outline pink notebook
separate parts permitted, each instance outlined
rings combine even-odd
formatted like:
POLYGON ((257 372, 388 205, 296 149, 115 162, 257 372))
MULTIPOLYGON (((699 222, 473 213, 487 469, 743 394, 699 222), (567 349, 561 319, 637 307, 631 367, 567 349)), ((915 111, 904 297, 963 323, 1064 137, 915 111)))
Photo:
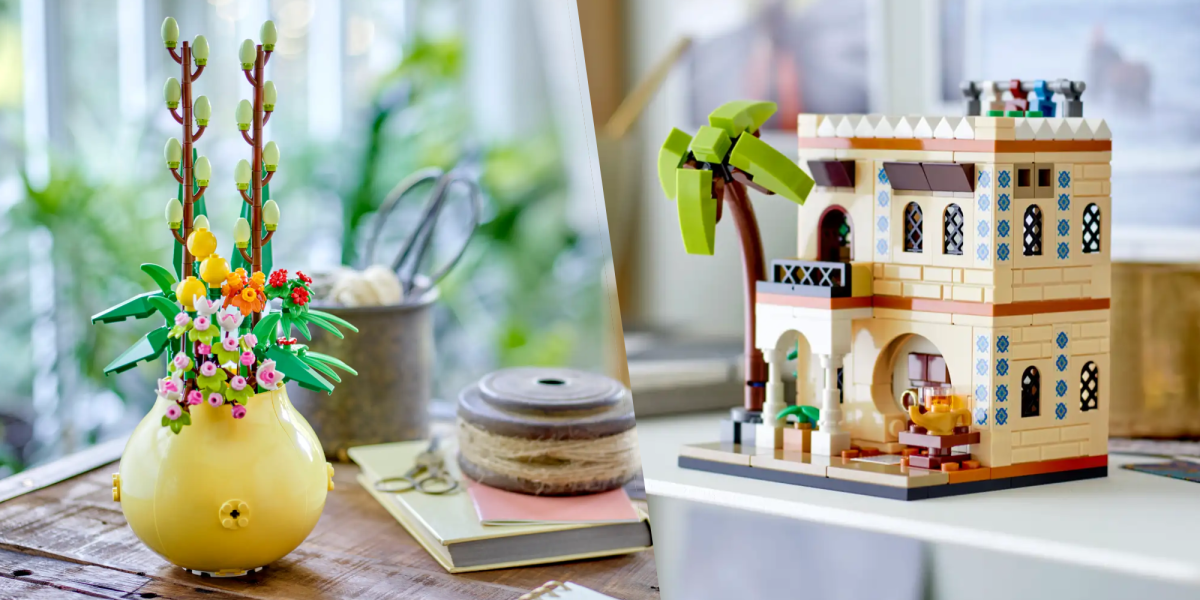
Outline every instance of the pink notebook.
POLYGON ((642 519, 623 488, 584 496, 564 497, 541 497, 505 491, 480 484, 467 479, 468 491, 482 525, 517 525, 540 524, 637 522, 642 519))

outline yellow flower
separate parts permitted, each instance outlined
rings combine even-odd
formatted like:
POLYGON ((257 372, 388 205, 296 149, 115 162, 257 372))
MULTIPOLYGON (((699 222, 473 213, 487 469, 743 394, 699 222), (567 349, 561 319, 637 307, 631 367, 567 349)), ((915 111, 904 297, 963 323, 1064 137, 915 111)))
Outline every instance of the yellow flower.
POLYGON ((227 260, 212 252, 207 258, 203 260, 200 266, 200 274, 202 279, 209 284, 210 288, 219 288, 230 274, 229 267, 227 260))
POLYGON ((176 293, 177 299, 184 308, 190 311, 194 310, 194 302, 196 298, 205 297, 206 292, 204 283, 194 277, 188 277, 177 286, 176 293))
POLYGON ((251 303, 256 302, 258 294, 256 290, 252 287, 247 287, 242 290, 241 295, 242 299, 246 302, 251 303))
POLYGON ((189 236, 187 240, 187 246, 189 251, 196 259, 201 260, 205 259, 215 251, 217 246, 217 241, 215 236, 207 228, 199 227, 194 230, 189 236))
POLYGON ((250 280, 253 286, 259 289, 263 288, 266 278, 263 272, 255 272, 252 276, 250 280))

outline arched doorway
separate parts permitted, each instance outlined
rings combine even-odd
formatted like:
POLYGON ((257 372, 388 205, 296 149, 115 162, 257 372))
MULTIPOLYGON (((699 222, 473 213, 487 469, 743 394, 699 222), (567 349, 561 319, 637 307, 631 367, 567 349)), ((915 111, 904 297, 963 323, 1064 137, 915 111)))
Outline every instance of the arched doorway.
POLYGON ((926 337, 913 333, 907 333, 897 337, 887 344, 877 357, 872 377, 872 400, 875 407, 884 416, 887 423, 886 432, 890 440, 908 425, 908 405, 921 400, 924 391, 933 388, 948 388, 951 384, 951 368, 941 350, 926 337))
POLYGON ((819 239, 818 260, 830 262, 849 262, 853 259, 852 252, 852 228, 848 214, 843 207, 835 205, 827 208, 821 216, 819 222, 819 239))
POLYGON ((823 385, 823 374, 818 360, 814 359, 810 345, 804 336, 795 330, 788 330, 781 335, 776 343, 775 348, 780 358, 780 377, 783 381, 786 392, 786 400, 789 404, 793 403, 807 405, 820 406, 818 394, 823 385))

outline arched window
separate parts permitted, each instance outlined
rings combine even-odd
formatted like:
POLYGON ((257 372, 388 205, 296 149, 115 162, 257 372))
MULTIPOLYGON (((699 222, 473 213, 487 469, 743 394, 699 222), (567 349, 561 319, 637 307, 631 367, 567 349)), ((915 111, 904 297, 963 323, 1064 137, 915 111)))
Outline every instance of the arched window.
POLYGON ((1021 417, 1035 417, 1040 415, 1040 375, 1038 370, 1035 366, 1030 366, 1024 370, 1021 381, 1021 417))
POLYGON ((944 254, 951 255, 962 255, 964 239, 963 234, 964 217, 961 208, 956 204, 949 204, 946 209, 944 215, 944 254))
POLYGON ((1082 253, 1096 253, 1100 252, 1101 242, 1101 216, 1099 207, 1094 203, 1090 203, 1085 208, 1083 215, 1082 240, 1082 253))
POLYGON ((833 262, 850 262, 852 258, 852 235, 849 219, 845 209, 839 206, 830 206, 822 215, 819 222, 818 260, 833 262))
POLYGON ((1043 237, 1043 215, 1038 205, 1032 204, 1026 210, 1024 214, 1024 223, 1023 254, 1026 256, 1035 256, 1042 255, 1043 237))
POLYGON ((911 202, 905 207, 904 214, 904 252, 921 253, 923 250, 923 215, 922 210, 916 202, 911 202))
POLYGON ((1083 367, 1081 371, 1081 386, 1080 393, 1081 411, 1085 411, 1098 409, 1098 395, 1099 389, 1098 368, 1095 362, 1089 361, 1083 367))

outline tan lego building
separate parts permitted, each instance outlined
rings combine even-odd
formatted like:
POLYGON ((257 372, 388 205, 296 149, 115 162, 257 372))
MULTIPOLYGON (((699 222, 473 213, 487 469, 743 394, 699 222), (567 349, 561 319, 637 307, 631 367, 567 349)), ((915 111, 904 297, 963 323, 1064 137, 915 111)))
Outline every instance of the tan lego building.
MULTIPOLYGON (((906 388, 946 384, 967 397, 980 442, 969 446, 974 458, 994 470, 1045 461, 1104 456, 1107 452, 1110 331, 1111 134, 1101 119, 1025 117, 912 117, 801 115, 799 119, 799 163, 819 184, 799 211, 798 259, 774 261, 757 297, 757 341, 772 369, 764 414, 775 414, 784 406, 781 375, 792 370, 786 354, 796 348, 797 402, 823 407, 819 431, 812 434, 812 454, 836 455, 851 445, 895 453, 909 419, 901 399, 906 388)), ((762 425, 755 445, 781 448, 780 422, 762 425)))

